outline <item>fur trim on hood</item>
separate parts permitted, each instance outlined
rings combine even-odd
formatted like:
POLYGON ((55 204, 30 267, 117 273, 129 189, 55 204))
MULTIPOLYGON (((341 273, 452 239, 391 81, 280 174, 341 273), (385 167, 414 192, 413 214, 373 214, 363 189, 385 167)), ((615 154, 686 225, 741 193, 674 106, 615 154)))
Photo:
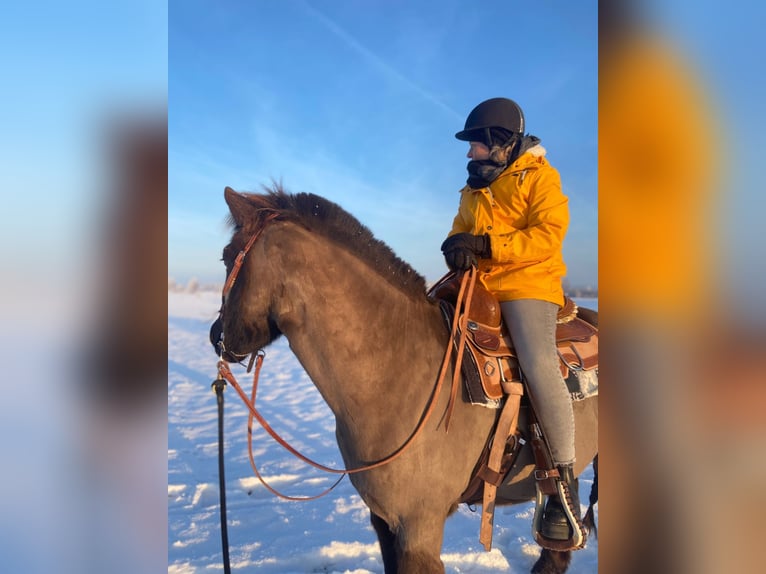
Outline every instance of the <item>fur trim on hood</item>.
POLYGON ((529 153, 536 157, 543 157, 546 155, 547 151, 541 144, 537 144, 532 147, 528 149, 525 153, 529 153))

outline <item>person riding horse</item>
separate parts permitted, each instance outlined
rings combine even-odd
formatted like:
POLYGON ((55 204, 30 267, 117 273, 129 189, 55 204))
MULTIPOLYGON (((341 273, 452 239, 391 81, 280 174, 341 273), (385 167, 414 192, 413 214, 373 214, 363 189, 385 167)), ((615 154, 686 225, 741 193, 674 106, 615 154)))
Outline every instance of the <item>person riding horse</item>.
POLYGON ((492 98, 477 105, 468 115, 463 130, 455 134, 456 139, 469 142, 467 184, 461 190, 458 210, 447 238, 441 246, 447 266, 458 273, 476 267, 479 281, 501 301, 502 316, 513 341, 529 395, 550 450, 552 460, 558 472, 557 495, 549 496, 545 504, 538 542, 545 547, 545 540, 566 541, 573 536, 572 516, 580 517, 578 483, 573 469, 575 461, 574 418, 570 394, 559 369, 555 338, 557 312, 564 302, 562 279, 566 271, 562 250, 562 243, 569 224, 568 198, 562 193, 559 173, 548 161, 539 138, 525 133, 524 113, 518 103, 506 98, 492 98), (570 506, 568 515, 565 504, 570 506))

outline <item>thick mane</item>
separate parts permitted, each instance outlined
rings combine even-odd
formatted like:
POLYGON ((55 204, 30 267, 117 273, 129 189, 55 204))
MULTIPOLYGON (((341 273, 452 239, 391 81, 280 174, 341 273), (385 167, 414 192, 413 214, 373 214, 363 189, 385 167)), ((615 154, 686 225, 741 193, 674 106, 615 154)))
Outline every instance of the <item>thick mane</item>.
MULTIPOLYGON (((241 193, 254 208, 253 228, 259 227, 268 213, 278 212, 277 219, 298 223, 305 228, 342 246, 381 275, 385 280, 401 290, 416 298, 424 297, 426 286, 425 278, 414 270, 410 265, 401 259, 383 242, 375 238, 371 231, 353 216, 336 204, 318 195, 307 193, 289 194, 280 185, 276 184, 272 187, 264 187, 264 194, 241 193)), ((249 229, 251 225, 244 225, 244 229, 249 229)))

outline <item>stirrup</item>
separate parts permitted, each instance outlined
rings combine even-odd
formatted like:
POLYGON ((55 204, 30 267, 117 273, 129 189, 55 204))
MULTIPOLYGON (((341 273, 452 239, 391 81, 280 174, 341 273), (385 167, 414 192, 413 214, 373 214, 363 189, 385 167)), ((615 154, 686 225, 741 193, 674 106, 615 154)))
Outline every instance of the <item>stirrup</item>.
POLYGON ((535 540, 541 547, 551 550, 562 551, 578 550, 584 548, 587 539, 586 530, 581 518, 579 510, 570 508, 571 497, 568 493, 568 487, 564 481, 556 480, 556 486, 561 504, 572 532, 568 539, 560 540, 547 537, 542 534, 543 515, 546 499, 538 484, 536 488, 536 501, 532 529, 535 540))

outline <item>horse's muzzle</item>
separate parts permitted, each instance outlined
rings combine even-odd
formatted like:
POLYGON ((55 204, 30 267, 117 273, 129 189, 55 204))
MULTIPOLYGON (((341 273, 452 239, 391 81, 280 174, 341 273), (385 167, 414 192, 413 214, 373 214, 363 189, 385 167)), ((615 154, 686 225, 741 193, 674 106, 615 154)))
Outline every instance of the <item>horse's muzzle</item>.
POLYGON ((220 317, 215 320, 211 326, 210 331, 210 341, 213 346, 216 353, 220 358, 222 350, 221 346, 223 330, 222 322, 220 317))

